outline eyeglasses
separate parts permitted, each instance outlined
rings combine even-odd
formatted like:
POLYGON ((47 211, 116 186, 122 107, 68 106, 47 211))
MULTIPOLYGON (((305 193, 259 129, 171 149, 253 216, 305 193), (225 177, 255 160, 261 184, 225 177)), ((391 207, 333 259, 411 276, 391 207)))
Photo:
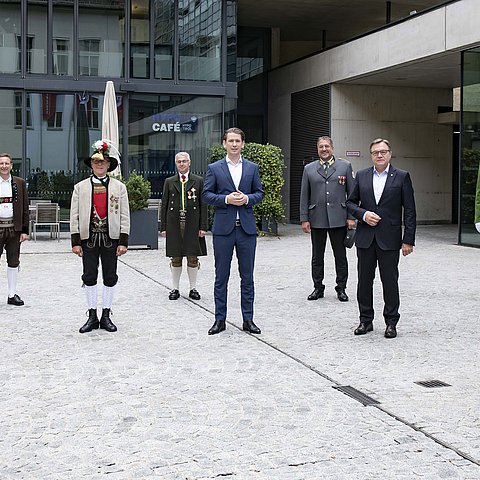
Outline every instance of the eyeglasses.
POLYGON ((386 154, 390 152, 390 150, 381 150, 379 151, 372 151, 371 154, 372 156, 377 157, 381 155, 382 156, 388 155, 386 154))
POLYGON ((110 162, 106 161, 107 160, 92 160, 92 162, 90 162, 96 165, 102 165, 110 162))
POLYGON ((176 164, 188 163, 190 161, 188 160, 178 160, 177 159, 176 164))

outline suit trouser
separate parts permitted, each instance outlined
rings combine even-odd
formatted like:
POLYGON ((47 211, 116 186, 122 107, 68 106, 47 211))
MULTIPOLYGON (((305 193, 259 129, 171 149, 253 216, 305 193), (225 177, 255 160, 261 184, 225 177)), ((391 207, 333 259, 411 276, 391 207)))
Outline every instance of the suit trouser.
POLYGON ((215 320, 226 320, 227 312, 227 292, 232 258, 234 248, 235 248, 241 282, 241 307, 243 320, 253 320, 254 302, 254 267, 256 244, 256 234, 252 235, 245 233, 241 227, 237 225, 229 235, 213 235, 213 241, 215 264, 215 283, 214 287, 215 309, 215 320))
POLYGON ((83 252, 82 260, 83 266, 83 272, 82 279, 84 284, 88 286, 92 286, 97 284, 99 261, 101 258, 103 283, 106 286, 111 287, 115 286, 118 280, 117 269, 117 260, 118 258, 116 254, 118 244, 118 240, 111 240, 111 244, 107 247, 103 245, 99 246, 98 243, 89 246, 89 241, 82 241, 81 244, 83 252))
POLYGON ((312 276, 314 287, 322 291, 326 288, 323 286, 324 274, 324 259, 327 236, 327 232, 330 239, 335 261, 336 279, 337 289, 346 289, 348 274, 348 266, 346 253, 346 249, 344 245, 344 241, 346 233, 346 226, 335 228, 311 228, 312 256, 311 264, 312 266, 312 276))
POLYGON ((386 325, 396 325, 400 316, 398 311, 400 303, 398 283, 399 273, 398 269, 399 255, 399 250, 382 250, 374 240, 368 248, 357 248, 358 268, 358 275, 357 298, 360 315, 360 322, 365 323, 371 323, 374 319, 373 296, 373 286, 376 267, 378 262, 383 291, 384 305, 383 313, 386 325))

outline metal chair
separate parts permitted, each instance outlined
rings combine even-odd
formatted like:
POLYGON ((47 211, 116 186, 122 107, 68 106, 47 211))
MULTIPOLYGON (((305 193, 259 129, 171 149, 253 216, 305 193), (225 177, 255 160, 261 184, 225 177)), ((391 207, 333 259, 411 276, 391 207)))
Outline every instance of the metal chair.
POLYGON ((36 236, 38 227, 49 227, 50 233, 50 238, 57 238, 58 242, 60 238, 59 206, 57 203, 39 203, 36 205, 35 218, 32 225, 32 229, 34 241, 36 241, 36 236))

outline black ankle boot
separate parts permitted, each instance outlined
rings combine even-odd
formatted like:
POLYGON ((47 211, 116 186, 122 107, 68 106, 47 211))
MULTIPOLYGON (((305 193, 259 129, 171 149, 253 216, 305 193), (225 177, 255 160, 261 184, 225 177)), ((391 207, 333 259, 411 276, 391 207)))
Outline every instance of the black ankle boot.
POLYGON ((88 312, 88 319, 87 321, 79 330, 80 333, 84 333, 92 331, 94 329, 98 329, 99 327, 99 322, 96 309, 89 309, 88 312))
POLYGON ((100 319, 100 328, 103 329, 107 330, 109 332, 113 332, 117 331, 117 327, 114 325, 110 318, 110 314, 111 310, 108 308, 104 308, 102 311, 102 315, 100 319))

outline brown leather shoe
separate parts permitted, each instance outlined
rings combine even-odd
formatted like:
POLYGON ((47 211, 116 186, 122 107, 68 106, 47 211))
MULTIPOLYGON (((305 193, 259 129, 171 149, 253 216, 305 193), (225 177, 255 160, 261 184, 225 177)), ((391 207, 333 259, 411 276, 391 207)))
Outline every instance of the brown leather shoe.
POLYGON ((369 332, 373 331, 373 326, 372 322, 368 322, 370 323, 360 323, 358 327, 354 330, 354 335, 363 335, 369 332))

